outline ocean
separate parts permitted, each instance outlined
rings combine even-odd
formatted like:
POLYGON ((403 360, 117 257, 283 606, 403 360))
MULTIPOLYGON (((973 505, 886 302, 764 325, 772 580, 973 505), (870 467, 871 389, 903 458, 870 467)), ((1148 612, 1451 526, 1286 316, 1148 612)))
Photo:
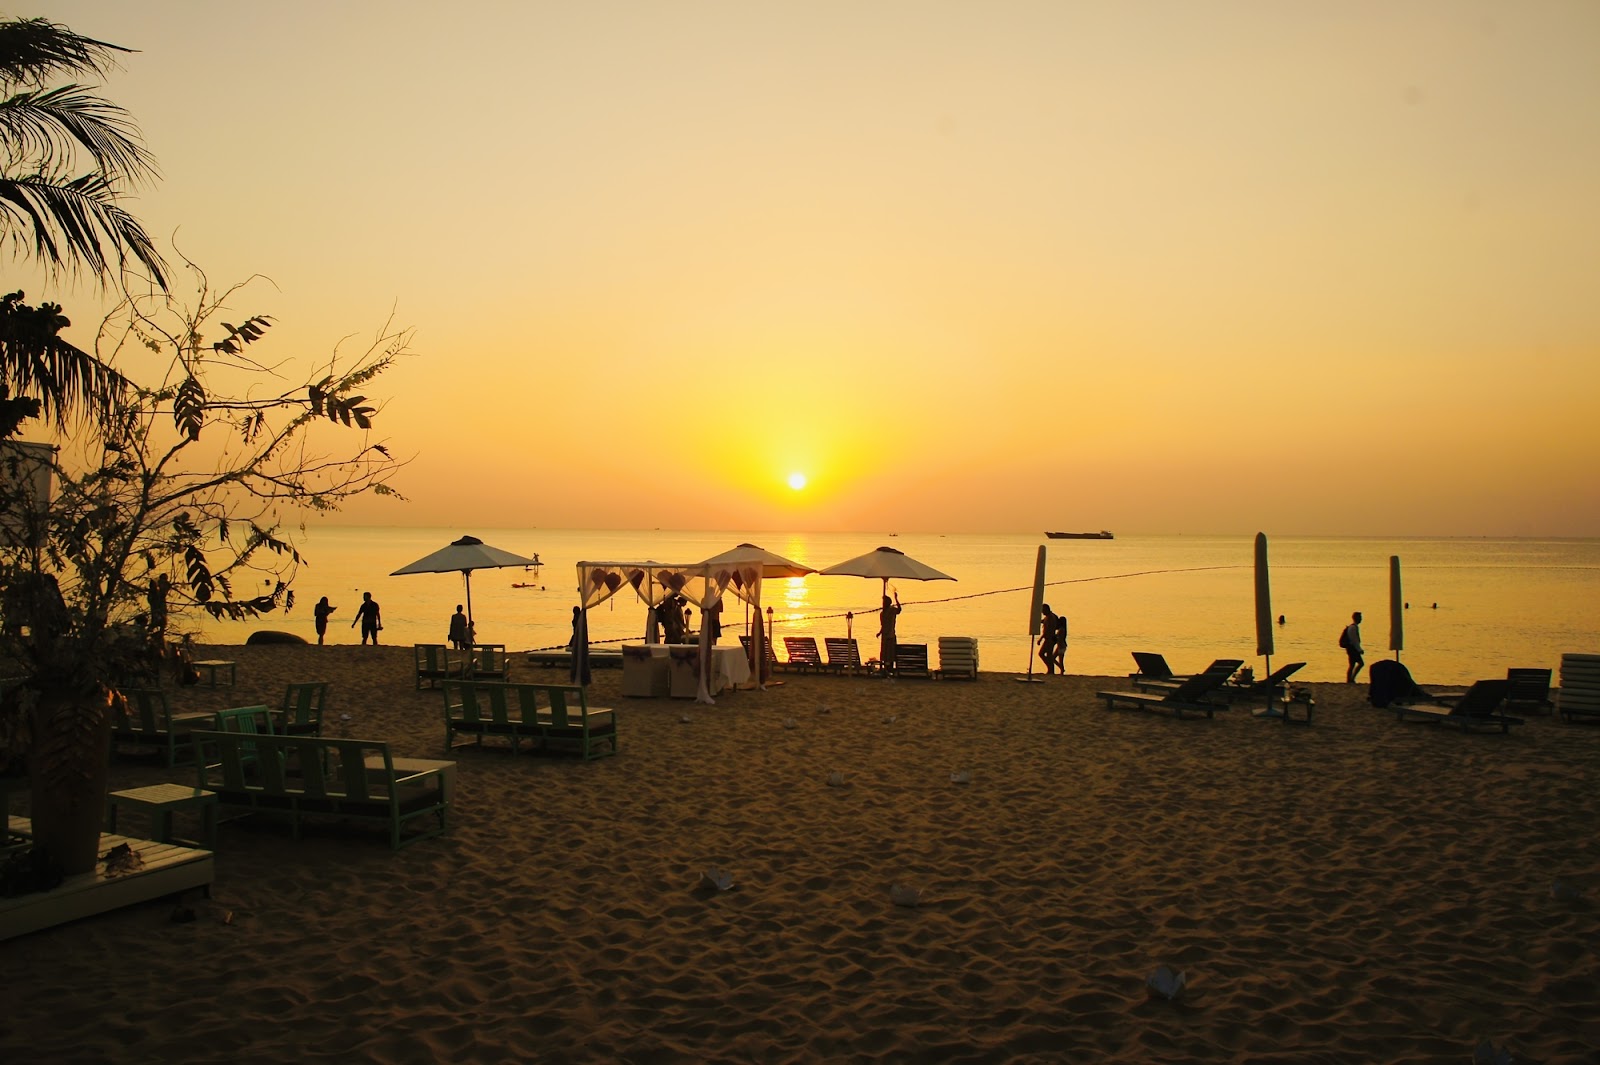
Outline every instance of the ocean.
MULTIPOLYGON (((476 570, 470 584, 478 639, 518 651, 566 644, 580 561, 693 563, 748 541, 817 569, 889 545, 957 579, 953 581, 891 581, 905 609, 898 626, 902 643, 928 642, 932 659, 939 635, 976 635, 983 671, 1027 672, 1030 662, 1028 626, 1036 551, 1044 543, 1047 553, 1046 602, 1070 620, 1069 673, 1118 676, 1133 670, 1132 651, 1159 651, 1178 672, 1199 670, 1216 658, 1240 658, 1263 674, 1266 661, 1255 654, 1253 536, 1121 536, 1113 540, 1048 540, 1038 534, 870 534, 473 529, 489 545, 541 560, 538 569, 476 570)), ((1346 660, 1336 638, 1353 611, 1362 611, 1367 662, 1390 656, 1389 558, 1400 557, 1405 600, 1401 660, 1421 683, 1456 684, 1503 675, 1506 667, 1557 667, 1562 652, 1600 652, 1600 540, 1318 538, 1269 536, 1272 613, 1285 619, 1276 629, 1273 667, 1303 660, 1302 680, 1343 680, 1346 660)), ((358 642, 351 623, 365 590, 381 604, 385 644, 444 643, 451 613, 466 598, 460 574, 388 575, 463 535, 459 529, 322 526, 307 532, 292 610, 249 623, 202 621, 194 631, 205 642, 240 643, 255 629, 277 629, 315 639, 310 608, 324 594, 337 609, 328 628, 332 643, 358 642)), ((780 649, 783 635, 856 636, 866 657, 875 656, 880 581, 853 577, 816 576, 767 582, 762 589, 780 649)), ((591 611, 591 640, 611 646, 642 638, 646 609, 630 592, 616 596, 591 611)), ((724 609, 724 642, 735 640, 748 611, 731 597, 724 609)))

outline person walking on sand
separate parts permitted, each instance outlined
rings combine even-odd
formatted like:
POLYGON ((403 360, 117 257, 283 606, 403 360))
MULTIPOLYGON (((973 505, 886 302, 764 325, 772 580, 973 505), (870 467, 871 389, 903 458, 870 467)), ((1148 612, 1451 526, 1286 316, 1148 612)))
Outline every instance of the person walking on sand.
POLYGON ((1064 613, 1056 616, 1053 644, 1053 659, 1056 673, 1065 676, 1064 660, 1067 649, 1068 639, 1068 621, 1064 613))
POLYGON ((1343 631, 1340 644, 1346 649, 1348 660, 1347 683, 1353 683, 1364 664, 1363 649, 1361 644, 1360 625, 1363 619, 1360 611, 1352 613, 1352 621, 1343 631))
POLYGON ((352 623, 353 628, 358 622, 361 627, 361 644, 366 646, 369 636, 373 646, 378 646, 378 632, 382 629, 379 605, 370 592, 363 592, 363 603, 358 608, 352 623))
POLYGON ((880 611, 880 629, 878 633, 880 640, 880 667, 883 671, 892 672, 895 666, 897 654, 897 640, 896 629, 898 616, 902 611, 896 591, 892 602, 889 595, 883 595, 880 611))
POLYGON ((450 620, 448 639, 453 648, 457 650, 466 650, 470 645, 469 625, 462 605, 458 605, 450 620))
POLYGON ((1046 665, 1047 675, 1053 674, 1055 670, 1055 661, 1054 646, 1057 633, 1057 617, 1047 602, 1041 605, 1040 633, 1037 656, 1046 665))
POLYGON ((314 622, 318 646, 324 643, 329 616, 337 609, 329 603, 328 597, 323 596, 313 608, 314 622))

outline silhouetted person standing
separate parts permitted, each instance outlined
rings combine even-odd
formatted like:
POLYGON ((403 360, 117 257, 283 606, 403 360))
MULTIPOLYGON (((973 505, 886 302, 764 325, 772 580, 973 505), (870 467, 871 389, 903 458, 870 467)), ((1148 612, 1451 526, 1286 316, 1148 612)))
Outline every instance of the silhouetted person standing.
POLYGON ((370 592, 363 592, 363 603, 358 608, 356 615, 352 622, 352 628, 359 622, 362 645, 366 645, 369 636, 373 646, 378 646, 378 633, 381 629, 380 609, 370 592))
POLYGON ((329 616, 337 609, 329 603, 329 598, 324 595, 313 608, 315 629, 317 636, 317 643, 321 646, 324 642, 329 616))
POLYGON ((461 650, 467 649, 470 645, 469 624, 462 605, 458 605, 450 620, 448 639, 454 649, 461 650))
POLYGON ((880 668, 887 672, 892 671, 895 665, 897 653, 897 637, 896 633, 897 619, 902 610, 898 600, 898 594, 896 590, 893 601, 888 595, 883 595, 880 613, 880 629, 878 633, 880 640, 880 668))
POLYGON ((1363 620, 1361 612, 1353 612, 1352 621, 1344 630, 1342 641, 1347 653, 1348 660, 1347 683, 1353 683, 1364 664, 1364 655, 1361 643, 1360 624, 1363 620))

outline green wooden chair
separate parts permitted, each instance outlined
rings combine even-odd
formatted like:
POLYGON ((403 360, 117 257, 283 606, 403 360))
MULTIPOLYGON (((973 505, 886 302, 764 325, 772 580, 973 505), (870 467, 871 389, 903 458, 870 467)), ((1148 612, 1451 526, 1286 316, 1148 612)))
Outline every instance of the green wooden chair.
POLYGON ((466 667, 467 676, 476 680, 509 680, 510 664, 504 644, 476 644, 471 649, 466 667))
POLYGON ((313 735, 320 736, 327 695, 330 686, 329 682, 299 682, 287 684, 280 710, 280 725, 277 732, 287 735, 313 735))
POLYGON ((442 644, 414 644, 416 689, 420 690, 424 687, 438 687, 438 682, 463 678, 466 664, 455 660, 449 647, 442 644))
POLYGON ((169 768, 177 764, 179 749, 190 747, 189 732, 196 727, 202 728, 213 722, 213 714, 205 712, 195 712, 173 715, 165 690, 156 689, 129 688, 120 690, 123 699, 112 699, 113 742, 152 746, 164 750, 166 764, 169 768))
MULTIPOLYGON (((271 710, 264 705, 229 708, 214 713, 214 728, 218 732, 252 735, 275 735, 271 710)), ((256 744, 246 741, 240 745, 241 758, 248 764, 256 764, 259 759, 256 744)))
MULTIPOLYGON (((615 713, 611 708, 588 708, 585 688, 578 685, 547 684, 520 686, 536 690, 548 704, 548 717, 540 716, 542 746, 547 750, 574 749, 585 761, 617 752, 617 735, 615 713), (602 752, 602 746, 610 748, 602 752)), ((525 717, 530 709, 524 701, 523 710, 525 717)))

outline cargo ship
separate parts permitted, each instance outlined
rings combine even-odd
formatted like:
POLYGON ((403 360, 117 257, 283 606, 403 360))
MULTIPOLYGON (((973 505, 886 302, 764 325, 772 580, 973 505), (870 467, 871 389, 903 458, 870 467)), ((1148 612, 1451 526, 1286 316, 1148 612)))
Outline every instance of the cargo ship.
POLYGON ((1085 539, 1108 540, 1114 539, 1113 533, 1108 530, 1102 530, 1098 532, 1074 532, 1046 531, 1045 535, 1051 539, 1085 539))

